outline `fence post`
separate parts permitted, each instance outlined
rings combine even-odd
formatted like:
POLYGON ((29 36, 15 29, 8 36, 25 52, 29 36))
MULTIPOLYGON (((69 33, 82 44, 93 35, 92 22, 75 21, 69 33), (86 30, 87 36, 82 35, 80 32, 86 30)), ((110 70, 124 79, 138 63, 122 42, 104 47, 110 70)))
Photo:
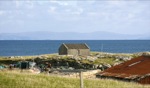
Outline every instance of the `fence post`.
POLYGON ((83 74, 81 70, 80 72, 80 88, 84 88, 83 79, 83 74))

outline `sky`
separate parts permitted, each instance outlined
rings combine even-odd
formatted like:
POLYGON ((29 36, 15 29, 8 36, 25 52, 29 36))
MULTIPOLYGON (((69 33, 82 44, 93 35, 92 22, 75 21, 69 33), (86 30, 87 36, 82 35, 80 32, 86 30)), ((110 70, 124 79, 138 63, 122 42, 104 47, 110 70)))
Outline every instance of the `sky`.
POLYGON ((125 34, 141 34, 150 33, 150 1, 148 0, 42 0, 0 0, 0 33, 10 33, 31 32, 39 31, 60 32, 71 32, 88 33, 102 31, 118 33, 125 34))

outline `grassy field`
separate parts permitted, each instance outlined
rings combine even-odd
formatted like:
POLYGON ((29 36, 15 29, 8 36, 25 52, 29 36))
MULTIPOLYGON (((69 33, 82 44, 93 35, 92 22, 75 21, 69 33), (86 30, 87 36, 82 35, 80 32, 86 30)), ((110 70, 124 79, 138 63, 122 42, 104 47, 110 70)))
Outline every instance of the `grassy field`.
MULTIPOLYGON (((46 74, 36 74, 26 73, 22 73, 14 71, 0 71, 0 88, 80 88, 80 80, 76 78, 57 77, 45 75, 46 74)), ((99 79, 84 79, 84 88, 150 88, 150 86, 146 85, 142 85, 134 83, 122 82, 113 80, 99 79)))
MULTIPOLYGON (((80 88, 80 80, 76 78, 75 78, 57 77, 49 75, 49 76, 45 74, 33 74, 28 72, 24 72, 20 73, 20 71, 4 71, 0 70, 0 88, 80 88)), ((142 85, 134 83, 124 82, 112 80, 106 79, 84 79, 84 88, 150 88, 150 85, 142 85)), ((56 54, 51 54, 49 55, 31 56, 24 56, 18 57, 16 56, 12 58, 8 57, 0 57, 0 65, 5 65, 7 66, 12 63, 16 63, 23 60, 32 60, 36 58, 36 57, 40 57, 42 56, 44 60, 49 60, 49 61, 54 59, 58 61, 76 62, 77 61, 73 59, 66 56, 63 56, 61 57, 56 54)), ((115 58, 111 57, 109 57, 113 55, 105 54, 103 55, 107 57, 97 59, 93 61, 86 59, 78 60, 82 63, 93 64, 112 64, 116 63, 115 58)), ((94 56, 100 53, 96 52, 92 52, 91 56, 94 56)), ((127 54, 122 54, 121 54, 121 55, 122 56, 123 55, 123 56, 127 54)), ((114 54, 118 56, 119 54, 118 54, 114 54)), ((127 55, 128 56, 128 53, 127 55)), ((129 55, 130 57, 130 54, 129 55)))

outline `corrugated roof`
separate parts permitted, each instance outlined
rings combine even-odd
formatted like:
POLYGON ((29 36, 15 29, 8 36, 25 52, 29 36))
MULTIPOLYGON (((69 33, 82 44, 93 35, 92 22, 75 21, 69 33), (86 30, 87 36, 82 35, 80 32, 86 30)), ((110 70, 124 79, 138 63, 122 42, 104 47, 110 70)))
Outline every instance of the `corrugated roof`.
POLYGON ((150 63, 150 57, 148 56, 141 56, 139 57, 138 57, 126 62, 119 65, 117 65, 108 69, 103 72, 100 73, 100 75, 107 76, 111 76, 123 78, 130 78, 128 79, 141 76, 148 74, 150 74, 150 67, 149 69, 150 63))
POLYGON ((85 44, 63 44, 69 49, 89 49, 89 47, 85 44))

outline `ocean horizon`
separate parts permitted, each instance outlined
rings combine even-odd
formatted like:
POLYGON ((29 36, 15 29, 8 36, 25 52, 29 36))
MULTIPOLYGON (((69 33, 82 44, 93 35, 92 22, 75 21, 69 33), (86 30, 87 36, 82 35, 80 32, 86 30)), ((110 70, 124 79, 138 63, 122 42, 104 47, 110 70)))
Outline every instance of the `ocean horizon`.
POLYGON ((21 56, 36 55, 47 54, 58 53, 58 49, 61 44, 64 43, 85 43, 89 46, 91 51, 103 52, 114 53, 132 53, 143 52, 150 51, 150 40, 0 40, 0 56, 21 56))

